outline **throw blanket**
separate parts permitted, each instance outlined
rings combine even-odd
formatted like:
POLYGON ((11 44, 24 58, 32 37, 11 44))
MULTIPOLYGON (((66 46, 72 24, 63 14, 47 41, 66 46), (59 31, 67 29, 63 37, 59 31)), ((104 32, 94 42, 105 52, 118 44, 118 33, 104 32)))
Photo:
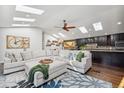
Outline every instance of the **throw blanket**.
POLYGON ((40 71, 42 74, 43 72, 43 79, 45 79, 45 80, 49 78, 49 72, 48 74, 49 65, 41 64, 39 64, 35 66, 30 70, 28 78, 28 82, 33 83, 34 79, 34 76, 35 72, 40 71))

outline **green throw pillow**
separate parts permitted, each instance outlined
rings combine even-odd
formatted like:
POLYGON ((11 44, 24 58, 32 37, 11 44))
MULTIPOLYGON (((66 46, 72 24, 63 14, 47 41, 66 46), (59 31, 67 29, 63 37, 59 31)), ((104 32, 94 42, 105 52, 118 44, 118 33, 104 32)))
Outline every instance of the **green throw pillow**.
POLYGON ((81 62, 81 60, 84 56, 84 54, 85 53, 79 52, 76 57, 76 60, 80 62, 81 62))

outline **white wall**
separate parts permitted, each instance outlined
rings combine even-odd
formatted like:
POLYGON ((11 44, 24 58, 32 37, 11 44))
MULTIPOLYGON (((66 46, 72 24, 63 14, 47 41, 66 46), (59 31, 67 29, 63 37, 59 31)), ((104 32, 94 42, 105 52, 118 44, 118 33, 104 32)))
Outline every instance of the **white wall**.
POLYGON ((23 51, 23 49, 6 49, 6 36, 8 35, 12 35, 25 37, 29 37, 30 39, 30 48, 27 49, 27 51, 33 50, 33 51, 37 50, 42 49, 42 30, 38 28, 0 28, 0 56, 1 54, 0 58, 2 61, 3 57, 4 53, 5 55, 5 51, 23 51))

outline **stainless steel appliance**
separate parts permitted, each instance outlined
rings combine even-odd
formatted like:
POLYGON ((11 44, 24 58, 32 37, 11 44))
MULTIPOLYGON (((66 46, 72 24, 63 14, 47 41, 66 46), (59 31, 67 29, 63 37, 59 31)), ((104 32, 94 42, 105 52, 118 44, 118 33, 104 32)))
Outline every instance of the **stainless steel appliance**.
POLYGON ((118 49, 124 49, 124 41, 116 41, 115 44, 115 48, 118 49))

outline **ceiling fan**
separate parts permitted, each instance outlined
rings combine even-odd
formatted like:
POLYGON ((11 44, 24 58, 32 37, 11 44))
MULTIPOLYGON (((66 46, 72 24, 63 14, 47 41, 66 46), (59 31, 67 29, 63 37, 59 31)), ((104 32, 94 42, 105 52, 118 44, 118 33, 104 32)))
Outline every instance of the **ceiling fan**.
POLYGON ((66 20, 63 20, 64 26, 62 27, 55 27, 57 28, 61 28, 66 31, 70 31, 70 29, 73 29, 77 27, 73 26, 68 26, 68 22, 67 24, 66 20))

